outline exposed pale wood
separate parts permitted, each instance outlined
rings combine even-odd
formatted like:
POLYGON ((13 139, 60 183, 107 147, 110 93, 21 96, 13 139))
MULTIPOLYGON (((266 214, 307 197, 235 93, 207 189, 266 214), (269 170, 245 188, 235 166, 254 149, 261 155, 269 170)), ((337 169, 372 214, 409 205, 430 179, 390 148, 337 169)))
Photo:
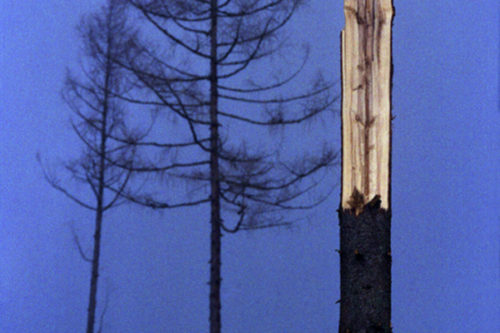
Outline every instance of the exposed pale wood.
POLYGON ((358 215, 365 205, 378 195, 381 200, 381 208, 389 210, 390 202, 391 95, 391 28, 394 12, 391 0, 344 0, 345 27, 341 34, 342 48, 342 188, 341 209, 354 209, 358 215))

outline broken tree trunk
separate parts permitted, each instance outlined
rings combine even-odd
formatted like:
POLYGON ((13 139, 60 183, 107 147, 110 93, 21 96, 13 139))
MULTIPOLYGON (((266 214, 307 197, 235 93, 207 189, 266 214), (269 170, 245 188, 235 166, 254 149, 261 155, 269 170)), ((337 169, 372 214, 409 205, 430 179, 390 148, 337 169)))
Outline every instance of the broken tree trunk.
POLYGON ((341 34, 342 56, 342 192, 339 212, 340 230, 341 294, 339 332, 343 333, 372 332, 391 332, 391 292, 390 209, 391 121, 391 32, 394 12, 392 0, 344 0, 345 27, 341 34))

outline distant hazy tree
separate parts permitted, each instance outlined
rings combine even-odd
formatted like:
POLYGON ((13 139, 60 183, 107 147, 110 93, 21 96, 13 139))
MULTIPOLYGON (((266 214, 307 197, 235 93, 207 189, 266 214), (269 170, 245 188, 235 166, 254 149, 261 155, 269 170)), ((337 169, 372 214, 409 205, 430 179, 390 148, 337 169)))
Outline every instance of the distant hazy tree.
POLYGON ((221 332, 220 302, 221 271, 221 238, 223 232, 234 233, 240 230, 283 225, 287 223, 277 211, 312 207, 316 202, 300 205, 297 198, 318 183, 308 177, 335 162, 336 152, 326 147, 320 154, 297 158, 295 164, 280 160, 279 145, 271 144, 252 148, 242 140, 243 133, 231 133, 236 129, 255 131, 250 126, 277 127, 300 123, 330 109, 337 97, 332 95, 332 86, 320 78, 307 85, 310 89, 294 95, 290 91, 303 66, 280 77, 271 68, 257 73, 254 63, 267 60, 280 52, 285 44, 279 33, 303 2, 299 0, 256 0, 252 1, 230 0, 221 1, 213 0, 128 0, 145 25, 141 26, 147 34, 131 39, 126 50, 115 59, 117 63, 135 77, 134 92, 113 92, 113 96, 138 105, 154 106, 176 123, 172 132, 188 133, 189 137, 168 143, 157 140, 166 136, 172 138, 173 134, 157 130, 149 141, 133 136, 123 138, 122 143, 138 149, 134 162, 126 165, 114 160, 114 165, 139 175, 160 175, 169 179, 181 179, 201 186, 194 198, 181 202, 170 202, 168 195, 178 197, 178 191, 153 195, 157 188, 137 194, 111 186, 117 192, 131 201, 154 208, 174 208, 210 203, 211 215, 210 299, 210 332, 221 332), (220 216, 223 208, 235 217, 235 221, 220 216))
MULTIPOLYGON (((118 168, 107 160, 112 159, 126 165, 132 159, 134 147, 117 141, 112 137, 125 135, 126 131, 122 103, 112 96, 111 92, 123 92, 129 89, 125 86, 120 68, 112 61, 126 47, 123 43, 127 34, 124 12, 125 7, 117 0, 108 0, 98 13, 84 16, 79 27, 79 31, 83 46, 81 73, 75 75, 68 73, 63 92, 64 100, 74 114, 71 124, 74 131, 83 144, 83 152, 79 158, 65 164, 65 168, 75 181, 88 185, 95 198, 95 202, 88 202, 86 197, 72 193, 53 173, 43 168, 46 180, 56 189, 60 191, 79 205, 95 212, 95 222, 93 252, 91 258, 85 254, 75 233, 75 241, 82 257, 92 265, 91 272, 87 324, 86 333, 94 332, 97 301, 97 294, 101 238, 104 212, 124 201, 119 195, 127 186, 131 173, 123 168, 118 168), (108 187, 118 189, 115 193, 109 193, 108 187)), ((102 315, 101 318, 99 332, 102 328, 102 315)))

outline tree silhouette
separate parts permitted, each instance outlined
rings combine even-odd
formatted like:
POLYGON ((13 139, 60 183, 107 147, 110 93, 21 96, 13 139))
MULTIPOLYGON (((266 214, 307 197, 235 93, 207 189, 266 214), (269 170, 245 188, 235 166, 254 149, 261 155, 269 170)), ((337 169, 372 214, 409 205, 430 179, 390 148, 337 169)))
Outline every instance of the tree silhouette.
MULTIPOLYGON (((94 333, 97 303, 97 296, 102 229, 105 211, 124 202, 120 195, 127 187, 131 176, 131 172, 113 165, 109 160, 118 161, 125 166, 133 159, 134 147, 111 139, 115 136, 128 132, 125 125, 123 103, 112 96, 111 92, 124 92, 129 88, 124 83, 121 70, 113 60, 123 51, 126 32, 125 6, 118 0, 108 0, 101 10, 93 14, 83 17, 78 29, 83 45, 83 56, 81 69, 82 75, 68 73, 63 92, 63 98, 75 116, 71 123, 73 129, 84 146, 80 157, 65 164, 65 168, 76 182, 86 184, 95 198, 94 202, 89 201, 82 195, 75 194, 61 183, 53 173, 42 165, 45 178, 53 188, 57 189, 79 205, 95 212, 95 220, 93 252, 90 257, 84 252, 75 232, 74 239, 80 254, 85 261, 91 263, 91 273, 86 333, 94 333), (116 192, 109 192, 108 187, 114 187, 116 192)), ((107 300, 101 317, 99 332, 102 328, 102 318, 107 305, 107 300)))
MULTIPOLYGON (((332 86, 320 77, 304 92, 292 95, 289 91, 294 79, 298 78, 304 64, 285 76, 273 75, 243 79, 243 73, 252 76, 258 62, 264 62, 285 49, 285 43, 280 32, 303 2, 298 0, 252 1, 213 0, 159 1, 129 0, 129 4, 146 24, 142 25, 143 33, 137 34, 127 42, 128 48, 116 57, 115 62, 129 73, 135 89, 130 92, 113 92, 113 96, 138 106, 152 106, 175 122, 175 132, 186 134, 180 141, 165 142, 163 137, 176 135, 159 130, 153 130, 147 138, 130 135, 115 139, 138 150, 132 163, 125 164, 109 158, 110 163, 144 178, 150 190, 132 191, 121 191, 122 196, 133 202, 158 209, 175 208, 210 203, 211 246, 210 265, 210 332, 221 331, 220 302, 221 270, 221 233, 235 233, 240 230, 263 228, 289 224, 278 211, 314 207, 322 199, 306 204, 299 204, 300 196, 318 184, 311 176, 336 162, 336 153, 326 145, 321 153, 298 157, 292 162, 281 159, 279 144, 251 147, 242 140, 243 133, 232 133, 233 128, 271 127, 299 124, 331 108, 337 97, 332 95, 332 86), (150 182, 150 175, 183 180, 199 186, 191 198, 183 202, 168 200, 168 194, 157 195, 156 185, 150 182), (222 208, 235 219, 221 217, 222 208)), ((112 191, 121 192, 114 186, 108 186, 112 191)), ((178 198, 178 190, 169 194, 178 198)))

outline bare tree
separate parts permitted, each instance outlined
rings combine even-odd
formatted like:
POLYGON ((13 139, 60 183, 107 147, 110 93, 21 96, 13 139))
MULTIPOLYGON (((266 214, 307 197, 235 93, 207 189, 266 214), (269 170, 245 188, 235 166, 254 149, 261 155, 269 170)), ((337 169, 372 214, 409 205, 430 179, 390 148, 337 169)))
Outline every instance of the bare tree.
MULTIPOLYGON (((95 212, 95 224, 92 256, 87 256, 74 232, 74 240, 83 259, 91 264, 91 273, 86 333, 94 332, 97 302, 97 293, 102 230, 104 212, 125 201, 119 196, 126 188, 132 172, 117 167, 107 160, 112 159, 125 165, 132 159, 134 147, 113 140, 113 136, 125 134, 124 111, 119 100, 112 96, 111 92, 123 92, 128 89, 124 83, 121 70, 112 60, 123 51, 126 33, 125 7, 117 0, 108 0, 99 12, 84 17, 79 26, 79 31, 82 41, 84 55, 81 64, 81 76, 68 73, 63 92, 63 98, 75 116, 71 123, 73 130, 83 144, 83 152, 79 158, 65 164, 65 168, 76 182, 87 184, 96 200, 90 203, 85 197, 73 193, 51 172, 42 167, 46 179, 52 187, 60 191, 79 205, 95 212), (109 192, 108 187, 116 188, 115 192, 109 192)), ((102 318, 107 306, 107 300, 100 320, 102 328, 102 318)))
POLYGON ((185 180, 199 186, 193 198, 180 202, 167 201, 168 194, 155 195, 152 191, 132 192, 109 186, 111 190, 136 203, 159 209, 184 207, 210 203, 211 245, 210 268, 210 332, 221 332, 220 299, 221 273, 221 233, 235 233, 240 230, 263 228, 289 224, 278 211, 309 208, 319 203, 299 204, 300 196, 318 183, 312 177, 325 167, 334 164, 337 154, 327 146, 319 155, 302 156, 293 163, 281 160, 279 145, 249 147, 234 130, 250 127, 279 127, 301 123, 331 108, 337 97, 332 95, 332 85, 321 78, 311 84, 307 91, 296 94, 289 94, 290 84, 301 74, 302 66, 284 76, 251 77, 258 62, 265 62, 283 50, 285 43, 280 32, 303 2, 299 0, 256 0, 252 1, 232 0, 178 0, 170 1, 148 0, 128 0, 145 23, 142 27, 150 38, 136 36, 127 42, 128 48, 114 60, 134 77, 134 91, 125 93, 114 90, 113 96, 136 105, 154 106, 175 121, 176 130, 188 134, 189 138, 172 142, 158 141, 166 135, 157 131, 149 137, 123 136, 117 140, 138 149, 133 163, 127 165, 108 157, 110 163, 140 176, 159 175, 165 178, 185 180), (221 217, 222 208, 233 215, 234 221, 221 217), (245 72, 249 77, 243 81, 245 72))

